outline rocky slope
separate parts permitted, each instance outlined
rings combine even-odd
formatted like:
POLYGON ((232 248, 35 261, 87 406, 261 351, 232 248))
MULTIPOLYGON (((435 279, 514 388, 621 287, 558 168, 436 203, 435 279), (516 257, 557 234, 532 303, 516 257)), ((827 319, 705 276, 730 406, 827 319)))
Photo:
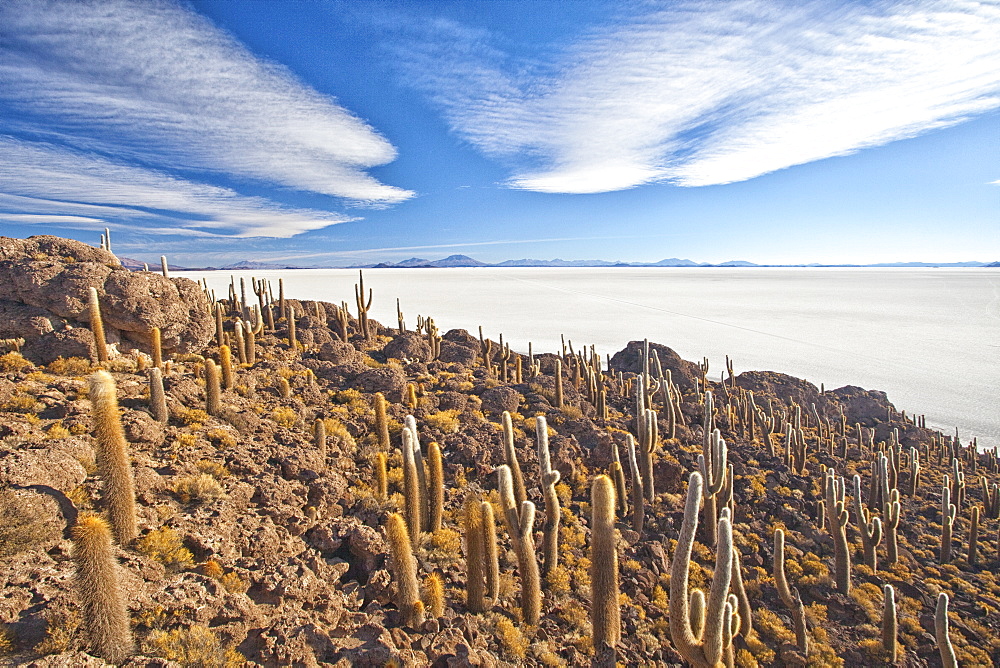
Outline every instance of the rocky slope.
MULTIPOLYGON (((87 377, 96 369, 85 313, 85 288, 97 286, 116 355, 103 365, 115 378, 135 479, 140 538, 116 549, 136 644, 131 666, 513 665, 683 665, 668 626, 671 564, 684 515, 688 479, 703 451, 707 389, 714 395, 713 423, 728 444, 734 539, 751 613, 734 642, 734 665, 887 665, 881 638, 884 584, 894 586, 898 612, 899 666, 941 666, 933 620, 938 593, 950 594, 951 634, 960 666, 994 665, 1000 655, 1000 586, 996 583, 998 521, 989 508, 999 478, 996 453, 977 453, 899 413, 882 393, 849 387, 824 392, 802 380, 771 372, 747 372, 720 384, 705 380, 706 368, 683 360, 665 346, 650 345, 674 388, 651 396, 658 429, 653 455, 654 499, 646 504, 641 532, 632 524, 632 499, 618 519, 621 639, 613 651, 592 646, 590 483, 612 465, 615 446, 625 463, 626 433, 636 433, 635 387, 644 367, 643 345, 633 341, 588 388, 588 360, 567 353, 561 361, 563 406, 558 406, 555 353, 521 360, 521 380, 516 379, 516 352, 505 361, 497 344, 490 345, 488 366, 481 341, 458 329, 442 335, 395 331, 373 322, 367 340, 351 316, 343 342, 339 309, 332 304, 287 300, 294 310, 297 345, 274 303, 275 328, 255 337, 255 363, 238 365, 216 416, 206 413, 205 359, 219 360, 208 300, 191 281, 123 270, 108 253, 63 239, 0 240, 0 338, 25 339, 21 349, 0 356, 0 661, 35 666, 100 666, 105 662, 91 654, 73 582, 71 527, 80 512, 101 511, 104 482, 96 472, 87 377), (500 594, 485 613, 469 613, 461 508, 471 493, 498 504, 496 467, 504 463, 502 412, 511 414, 515 447, 530 499, 536 503, 539 555, 545 521, 534 426, 536 416, 546 416, 562 514, 557 566, 543 578, 541 619, 536 626, 521 623, 519 566, 505 528, 499 527, 500 594), (406 415, 414 415, 424 453, 431 441, 441 445, 445 483, 443 529, 420 536, 415 553, 421 582, 435 572, 444 582, 444 608, 418 625, 406 625, 400 613, 384 529, 389 514, 404 509, 401 434, 406 415), (859 474, 873 515, 888 519, 868 493, 878 453, 893 459, 901 506, 897 562, 890 564, 884 540, 874 569, 866 564, 850 501, 851 593, 837 591, 831 524, 820 522, 824 467, 847 479, 859 474), (164 328, 167 423, 152 418, 147 375, 150 327, 164 328), (807 648, 779 596, 772 569, 775 528, 784 529, 787 578, 802 598, 807 648), (954 523, 952 558, 941 564, 942 482, 957 464, 964 479, 954 523), (376 427, 375 392, 386 397, 390 446, 384 449, 376 427), (388 498, 380 500, 375 470, 379 451, 388 456, 388 498), (970 563, 971 508, 981 508, 976 564, 970 563), (917 494, 910 494, 912 457, 921 464, 917 494), (319 447, 313 432, 317 419, 325 424, 326 448, 319 447), (801 430, 784 451, 798 405, 801 430)), ((709 590, 717 551, 702 528, 691 559, 691 586, 709 590)), ((224 303, 226 338, 232 343, 238 309, 224 303)))

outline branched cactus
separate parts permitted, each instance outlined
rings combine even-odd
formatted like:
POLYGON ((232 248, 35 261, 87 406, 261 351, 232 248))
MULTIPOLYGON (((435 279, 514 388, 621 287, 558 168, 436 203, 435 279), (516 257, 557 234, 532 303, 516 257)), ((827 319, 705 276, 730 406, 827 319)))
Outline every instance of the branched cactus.
POLYGON ((849 514, 845 504, 845 485, 843 479, 836 475, 832 469, 828 469, 824 480, 825 498, 825 507, 827 515, 827 525, 834 542, 835 564, 835 579, 837 591, 847 596, 850 592, 851 586, 851 569, 850 550, 847 538, 846 529, 849 519, 849 514))
POLYGON ((890 566, 898 561, 898 542, 897 538, 901 506, 899 499, 899 493, 897 489, 891 489, 888 500, 883 508, 883 527, 886 541, 887 561, 890 566))
MULTIPOLYGON (((728 465, 727 460, 728 452, 726 443, 717 429, 713 429, 711 433, 707 436, 703 454, 698 456, 698 469, 704 483, 703 494, 704 494, 703 517, 705 527, 703 531, 703 541, 710 546, 714 546, 718 508, 717 499, 725 487, 728 476, 728 465)), ((711 402, 711 393, 706 391, 707 401, 711 402)))
POLYGON ((498 484, 503 512, 504 521, 517 556, 521 581, 521 598, 522 618, 527 624, 537 625, 540 618, 541 602, 540 577, 534 542, 534 533, 535 505, 529 500, 521 504, 520 509, 516 506, 510 469, 505 464, 497 468, 498 476, 498 484))
POLYGON ((535 418, 539 465, 539 473, 545 506, 545 518, 543 540, 543 575, 550 573, 556 566, 558 562, 558 544, 561 513, 559 502, 555 487, 560 479, 559 471, 552 469, 549 449, 548 430, 547 422, 544 416, 539 416, 535 418))
POLYGON ((370 338, 370 333, 368 315, 372 302, 372 291, 370 287, 366 301, 365 296, 363 278, 363 272, 359 270, 359 284, 355 284, 355 294, 358 313, 358 324, 362 337, 366 340, 370 338))
POLYGON ((621 628, 619 601, 619 580, 615 530, 615 493, 613 484, 608 476, 598 475, 593 481, 591 493, 592 514, 591 531, 591 582, 592 598, 591 613, 594 647, 599 651, 602 646, 615 647, 620 638, 621 628))
MULTIPOLYGON (((698 519, 699 504, 702 497, 702 477, 697 471, 690 474, 684 517, 672 563, 669 602, 669 614, 671 638, 679 653, 696 668, 717 668, 727 652, 726 639, 731 641, 734 608, 728 594, 732 569, 732 531, 728 512, 718 522, 716 564, 707 605, 689 604, 688 592, 690 561, 698 519)), ((691 596, 691 602, 704 601, 704 594, 697 589, 691 596)))
POLYGON ((858 531, 861 536, 865 561, 866 565, 874 571, 877 571, 877 554, 876 549, 882 538, 882 524, 879 517, 871 517, 868 509, 864 508, 861 498, 861 481, 859 475, 854 475, 853 480, 853 491, 852 496, 858 531))
POLYGON ((105 371, 97 371, 89 377, 89 396, 92 403, 93 431, 96 443, 96 461, 98 469, 104 479, 103 496, 112 530, 118 543, 124 545, 131 543, 137 535, 134 481, 118 407, 116 386, 113 377, 105 371))
POLYGON ((408 533, 406 522, 399 513, 393 513, 388 516, 386 528, 386 532, 393 575, 396 585, 396 602, 403 623, 411 628, 415 628, 422 624, 424 616, 424 607, 420 598, 416 570, 416 563, 411 546, 411 539, 408 533))
POLYGON ((73 557, 76 569, 75 584, 80 605, 83 624, 93 653, 114 664, 121 664, 133 652, 133 643, 125 597, 120 584, 119 567, 114 556, 110 528, 104 520, 95 515, 85 515, 79 518, 72 531, 73 545, 73 557))

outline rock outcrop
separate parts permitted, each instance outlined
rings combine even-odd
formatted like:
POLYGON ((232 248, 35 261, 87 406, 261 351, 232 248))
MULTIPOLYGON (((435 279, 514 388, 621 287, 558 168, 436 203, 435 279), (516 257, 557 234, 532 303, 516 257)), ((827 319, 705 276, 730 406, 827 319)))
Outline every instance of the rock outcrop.
POLYGON ((133 348, 148 349, 152 327, 160 327, 163 350, 177 353, 200 352, 211 338, 213 327, 207 298, 195 282, 182 277, 168 278, 154 272, 130 272, 111 253, 79 242, 50 236, 37 236, 26 239, 0 238, 0 338, 24 338, 24 356, 37 362, 47 363, 59 357, 93 357, 93 338, 88 327, 87 294, 91 286, 98 291, 108 341, 123 351, 133 348))

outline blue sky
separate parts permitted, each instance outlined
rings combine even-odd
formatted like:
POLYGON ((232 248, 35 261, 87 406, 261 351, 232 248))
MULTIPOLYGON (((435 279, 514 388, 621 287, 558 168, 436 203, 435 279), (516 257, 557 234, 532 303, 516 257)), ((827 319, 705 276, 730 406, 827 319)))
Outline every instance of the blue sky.
POLYGON ((0 4, 0 235, 60 234, 96 244, 109 226, 117 254, 149 261, 164 253, 178 264, 204 267, 246 258, 332 266, 464 253, 485 261, 523 258, 652 261, 673 257, 715 262, 737 259, 761 263, 1000 260, 1000 3, 956 0, 891 2, 807 2, 700 0, 689 2, 415 1, 191 2, 117 0, 83 3, 15 0, 0 4))

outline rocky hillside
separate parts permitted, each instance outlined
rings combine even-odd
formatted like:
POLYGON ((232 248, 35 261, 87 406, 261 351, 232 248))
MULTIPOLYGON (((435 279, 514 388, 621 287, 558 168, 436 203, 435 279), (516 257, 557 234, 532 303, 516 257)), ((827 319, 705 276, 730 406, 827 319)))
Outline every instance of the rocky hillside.
POLYGON ((992 666, 1000 657, 1000 586, 996 583, 1000 476, 997 457, 922 427, 922 419, 898 412, 883 393, 848 387, 827 391, 777 372, 752 372, 709 382, 707 365, 684 361, 666 346, 633 342, 603 366, 591 351, 553 351, 530 359, 460 330, 439 333, 432 320, 421 318, 419 331, 392 329, 330 303, 275 299, 260 285, 255 305, 211 301, 192 281, 123 269, 111 254, 52 236, 0 243, 0 577, 0 663, 36 666, 101 666, 106 658, 130 666, 358 666, 685 665, 940 666, 950 645, 960 666, 992 666), (115 562, 93 585, 92 540, 105 525, 94 514, 109 518, 115 562), (88 307, 89 288, 96 288, 110 359, 99 363, 88 307), (127 449, 126 474, 111 461, 117 415, 127 449), (110 373, 120 410, 109 409, 101 368, 110 373), (128 621, 114 628, 113 601, 122 595, 128 621), (154 370, 154 327, 160 330, 163 363, 154 370), (134 540, 121 522, 122 507, 137 520, 134 540), (134 506, 118 491, 132 478, 134 506))

